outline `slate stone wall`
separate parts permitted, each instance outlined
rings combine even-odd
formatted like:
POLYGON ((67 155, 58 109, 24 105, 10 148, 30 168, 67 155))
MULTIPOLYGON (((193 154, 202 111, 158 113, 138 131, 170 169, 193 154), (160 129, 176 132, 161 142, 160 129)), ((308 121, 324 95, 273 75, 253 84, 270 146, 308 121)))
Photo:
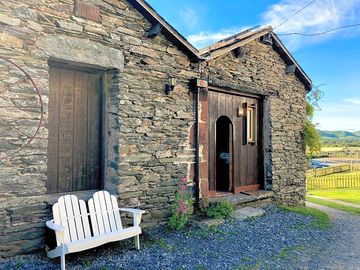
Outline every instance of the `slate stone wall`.
MULTIPOLYGON (((38 87, 43 100, 44 112, 42 125, 32 142, 13 156, 0 161, 0 257, 24 253, 39 249, 44 245, 45 221, 51 218, 51 206, 61 194, 46 194, 48 105, 48 60, 65 61, 107 69, 105 77, 106 115, 106 172, 105 189, 119 195, 121 206, 138 207, 147 210, 143 223, 148 226, 162 221, 169 213, 177 182, 183 176, 188 176, 190 164, 194 162, 194 152, 187 135, 194 120, 192 97, 188 85, 190 79, 198 76, 187 56, 162 36, 150 39, 145 36, 152 25, 125 1, 110 0, 102 1, 85 1, 100 6, 99 22, 95 22, 74 15, 74 0, 63 1, 53 1, 45 5, 42 1, 5 1, 0 8, 0 55, 12 61, 26 71, 38 87), (170 77, 177 77, 177 85, 171 95, 165 96, 164 89, 170 77)), ((38 127, 41 116, 40 100, 28 78, 15 66, 0 58, 1 93, 0 105, 11 105, 15 108, 0 108, 0 113, 7 122, 0 121, 2 136, 0 148, 2 155, 10 154, 26 143, 38 127)), ((88 199, 94 191, 75 192, 81 198, 88 199)))
MULTIPOLYGON (((193 96, 189 88, 190 79, 199 77, 197 64, 191 63, 188 57, 162 35, 150 40, 145 36, 152 25, 125 1, 112 0, 86 1, 100 7, 98 22, 74 15, 74 0, 51 1, 44 5, 43 1, 29 0, 24 1, 4 1, 0 7, 0 56, 8 58, 27 72, 39 89, 43 102, 43 122, 33 141, 13 156, 0 161, 0 257, 26 253, 43 248, 46 232, 44 222, 51 218, 51 206, 61 194, 46 194, 48 126, 48 60, 69 61, 93 67, 105 68, 106 124, 106 169, 105 188, 117 195, 122 206, 139 207, 148 211, 144 216, 144 225, 149 226, 163 222, 169 213, 179 178, 187 175, 189 186, 193 185, 194 152, 193 137, 194 111, 193 96), (164 95, 165 86, 171 76, 177 78, 177 84, 171 95, 164 95)), ((295 76, 285 74, 285 64, 271 48, 256 41, 245 46, 245 59, 239 60, 229 54, 204 64, 203 69, 210 78, 210 84, 264 95, 264 100, 267 110, 265 121, 269 128, 266 146, 266 165, 267 187, 274 190, 278 202, 289 204, 303 203, 305 191, 304 170, 305 159, 301 133, 305 109, 305 89, 295 76)), ((25 143, 37 130, 41 116, 40 99, 26 75, 7 61, 0 58, 0 115, 6 116, 7 122, 0 121, 0 130, 3 134, 0 143, 0 152, 4 155, 11 153, 25 143), (9 104, 14 105, 13 109, 1 107, 9 104)), ((206 92, 201 93, 201 122, 200 127, 201 157, 200 172, 202 187, 206 192, 207 170, 207 101, 206 92)), ((94 191, 75 192, 81 198, 87 200, 94 191)))

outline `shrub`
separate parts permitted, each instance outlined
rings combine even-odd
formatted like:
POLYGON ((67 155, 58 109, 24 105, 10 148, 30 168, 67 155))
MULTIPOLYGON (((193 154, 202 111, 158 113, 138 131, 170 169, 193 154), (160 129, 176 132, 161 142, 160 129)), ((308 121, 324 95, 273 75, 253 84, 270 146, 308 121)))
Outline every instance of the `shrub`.
POLYGON ((217 202, 211 203, 209 207, 204 210, 205 214, 209 217, 218 218, 227 218, 230 216, 231 212, 235 210, 235 206, 231 202, 225 201, 221 201, 217 202))
POLYGON ((175 198, 174 202, 172 206, 172 212, 168 223, 168 227, 173 230, 180 230, 184 228, 188 222, 190 216, 192 215, 193 211, 193 200, 190 193, 187 189, 187 188, 186 184, 187 180, 184 176, 179 183, 179 187, 175 194, 175 198))

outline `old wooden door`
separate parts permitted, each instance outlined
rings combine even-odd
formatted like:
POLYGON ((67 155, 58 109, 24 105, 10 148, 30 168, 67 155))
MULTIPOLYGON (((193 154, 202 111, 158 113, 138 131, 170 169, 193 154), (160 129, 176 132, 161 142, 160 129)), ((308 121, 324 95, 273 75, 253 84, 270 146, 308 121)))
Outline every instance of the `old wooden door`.
POLYGON ((262 144, 261 131, 262 116, 261 101, 260 97, 242 95, 235 93, 231 93, 219 90, 210 90, 208 98, 209 106, 208 125, 209 123, 209 186, 210 194, 226 190, 229 186, 229 191, 237 193, 244 191, 259 189, 263 180, 262 144), (222 169, 217 163, 221 161, 220 153, 218 144, 224 145, 229 142, 219 142, 219 140, 225 140, 228 136, 231 141, 233 146, 229 153, 230 171, 231 174, 228 178, 226 168, 222 169), (231 123, 232 129, 232 134, 227 134, 229 131, 225 128, 219 128, 218 121, 224 117, 228 118, 231 123), (222 181, 230 181, 226 184, 218 184, 222 181), (223 175, 225 179, 219 180, 220 175, 223 175), (224 170, 219 172, 218 170, 224 170))
POLYGON ((48 158, 48 176, 47 189, 48 193, 65 192, 80 190, 98 189, 101 185, 101 149, 102 112, 101 97, 101 73, 93 70, 78 69, 66 67, 50 66, 49 73, 49 135, 48 158))

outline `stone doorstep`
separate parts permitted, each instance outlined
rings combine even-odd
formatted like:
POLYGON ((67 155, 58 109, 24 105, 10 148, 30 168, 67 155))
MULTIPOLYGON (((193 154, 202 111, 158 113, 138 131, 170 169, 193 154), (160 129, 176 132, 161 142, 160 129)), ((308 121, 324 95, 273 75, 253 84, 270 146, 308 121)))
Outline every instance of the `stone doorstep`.
POLYGON ((261 216, 265 214, 265 212, 264 210, 260 208, 248 207, 244 207, 234 211, 231 213, 231 217, 240 220, 244 220, 261 216))
POLYGON ((199 228, 205 228, 216 227, 221 225, 224 224, 225 220, 221 218, 218 219, 214 218, 195 218, 190 221, 192 227, 193 226, 199 228))
POLYGON ((271 201, 275 192, 271 191, 259 190, 261 191, 257 191, 254 195, 238 194, 230 194, 213 198, 209 198, 210 203, 211 202, 216 202, 226 200, 232 203, 238 208, 242 206, 247 205, 250 203, 252 203, 256 204, 257 202, 261 203, 261 201, 265 201, 267 200, 271 201))
MULTIPOLYGON (((245 220, 247 219, 259 217, 265 214, 265 210, 261 209, 262 208, 248 207, 245 207, 234 210, 231 214, 230 217, 238 220, 245 220)), ((191 221, 191 225, 195 227, 201 228, 205 228, 216 227, 222 225, 226 221, 222 218, 203 218, 199 217, 201 218, 196 218, 192 220, 191 221)))

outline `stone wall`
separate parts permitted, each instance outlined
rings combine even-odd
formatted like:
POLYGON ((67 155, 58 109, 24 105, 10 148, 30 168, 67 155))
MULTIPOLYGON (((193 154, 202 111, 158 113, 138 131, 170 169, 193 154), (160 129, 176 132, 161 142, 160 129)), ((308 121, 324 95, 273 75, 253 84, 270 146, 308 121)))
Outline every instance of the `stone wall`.
POLYGON ((265 188, 275 192, 275 202, 290 205, 304 204, 306 190, 305 185, 305 170, 306 160, 303 142, 303 126, 305 114, 305 101, 306 91, 305 87, 294 74, 286 74, 286 64, 272 46, 263 44, 260 40, 255 40, 243 46, 244 56, 238 59, 231 52, 207 62, 203 68, 205 75, 209 77, 209 83, 214 86, 228 88, 240 91, 244 93, 263 95, 264 111, 263 131, 264 141, 264 162, 265 188))
MULTIPOLYGON (((46 194, 48 105, 48 60, 72 62, 96 68, 107 69, 105 77, 106 117, 106 171, 105 188, 118 195, 122 206, 139 207, 148 211, 143 220, 145 225, 157 223, 167 215, 180 177, 188 175, 190 164, 194 162, 194 152, 188 138, 189 129, 194 121, 192 95, 189 91, 189 79, 198 76, 187 57, 163 36, 150 39, 145 36, 152 25, 126 2, 117 0, 87 1, 101 8, 98 22, 74 16, 74 0, 54 1, 45 4, 41 1, 5 1, 0 8, 0 55, 14 62, 32 78, 40 92, 44 106, 42 114, 39 97, 29 79, 15 66, 1 58, 0 106, 14 105, 14 111, 4 107, 0 108, 0 115, 6 116, 7 122, 0 122, 0 130, 7 136, 1 139, 1 151, 3 156, 12 153, 28 142, 28 138, 37 133, 31 142, 13 156, 0 161, 0 257, 33 251, 43 246, 45 230, 44 222, 51 218, 50 207, 61 194, 46 194), (166 97, 164 90, 169 77, 175 77, 179 80, 172 94, 166 97), (40 130, 36 133, 42 116, 43 120, 40 130)), ((81 198, 88 199, 93 191, 75 192, 81 198)))
MULTIPOLYGON (((177 183, 182 176, 187 176, 191 187, 194 164, 193 129, 195 107, 189 85, 191 79, 199 77, 197 65, 191 62, 187 56, 162 35, 150 40, 146 35, 152 25, 125 1, 113 0, 90 0, 85 2, 99 6, 99 17, 89 19, 74 15, 74 0, 48 1, 46 5, 41 1, 30 0, 26 1, 4 1, 0 7, 0 55, 17 64, 20 68, 0 58, 0 106, 13 105, 13 109, 0 107, 0 116, 6 116, 7 122, 0 121, 0 131, 4 134, 0 142, 1 155, 10 154, 25 145, 15 156, 0 160, 0 257, 29 252, 43 247, 45 231, 44 221, 51 218, 50 207, 61 194, 46 194, 48 126, 48 60, 71 62, 105 70, 106 136, 105 188, 119 197, 121 206, 145 208, 144 224, 149 226, 164 221, 169 213, 177 183), (177 78, 177 85, 170 95, 164 95, 165 86, 171 76, 177 78), (43 102, 43 115, 40 99, 28 77, 21 69, 27 73, 36 84, 43 102), (35 134, 35 138, 27 145, 28 139, 35 134), (43 116, 43 121, 38 132, 39 122, 43 116)), ((209 77, 212 85, 264 95, 266 114, 264 121, 268 128, 265 145, 267 188, 275 190, 277 202, 290 204, 303 203, 305 191, 304 154, 301 134, 305 110, 305 88, 294 75, 285 75, 285 64, 271 47, 255 41, 244 47, 245 59, 235 59, 231 53, 204 64, 203 69, 209 77)), ((200 94, 201 116, 200 130, 201 156, 200 173, 202 189, 206 191, 207 175, 207 101, 206 90, 200 94)), ((81 199, 88 199, 94 191, 75 192, 81 199)))

